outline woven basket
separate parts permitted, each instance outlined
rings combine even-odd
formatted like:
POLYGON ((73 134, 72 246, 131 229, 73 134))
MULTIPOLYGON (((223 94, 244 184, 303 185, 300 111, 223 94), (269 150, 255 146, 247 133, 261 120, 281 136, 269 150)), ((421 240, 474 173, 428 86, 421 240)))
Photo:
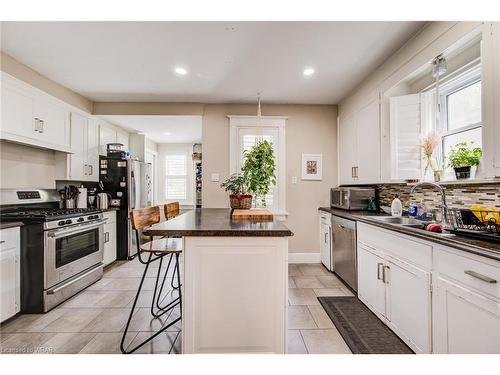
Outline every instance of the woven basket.
POLYGON ((233 209, 250 209, 252 204, 252 195, 250 194, 231 194, 230 197, 230 207, 233 209))

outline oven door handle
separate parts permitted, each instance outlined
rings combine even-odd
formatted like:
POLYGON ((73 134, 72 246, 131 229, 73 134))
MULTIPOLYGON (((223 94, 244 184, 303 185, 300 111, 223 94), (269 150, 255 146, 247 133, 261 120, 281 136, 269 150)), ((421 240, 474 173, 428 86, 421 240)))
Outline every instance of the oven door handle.
POLYGON ((103 223, 108 219, 106 218, 97 221, 91 222, 94 224, 90 225, 85 225, 87 224, 79 225, 78 228, 74 228, 76 229, 71 228, 71 230, 60 230, 49 233, 48 236, 52 238, 58 238, 58 237, 70 235, 75 233, 79 233, 87 230, 94 229, 103 225, 103 223))

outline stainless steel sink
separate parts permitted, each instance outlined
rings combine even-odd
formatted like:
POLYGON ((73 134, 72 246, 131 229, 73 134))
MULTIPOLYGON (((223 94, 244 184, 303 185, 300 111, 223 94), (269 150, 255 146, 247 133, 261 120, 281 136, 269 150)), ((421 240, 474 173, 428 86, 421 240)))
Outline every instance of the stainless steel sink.
POLYGON ((424 222, 413 218, 405 217, 383 216, 382 216, 375 216, 369 218, 376 221, 379 221, 392 224, 408 226, 421 226, 427 222, 424 222))

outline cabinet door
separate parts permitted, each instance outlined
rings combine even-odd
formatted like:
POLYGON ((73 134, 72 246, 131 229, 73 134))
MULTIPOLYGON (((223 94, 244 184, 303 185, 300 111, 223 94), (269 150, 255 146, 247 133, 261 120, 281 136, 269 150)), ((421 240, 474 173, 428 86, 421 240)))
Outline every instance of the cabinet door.
POLYGON ((386 301, 386 287, 382 279, 382 273, 384 264, 384 260, 366 247, 358 242, 357 254, 358 266, 358 296, 379 318, 384 319, 385 315, 386 301))
POLYGON ((99 181, 99 132, 98 125, 96 121, 92 119, 87 119, 87 157, 88 173, 87 180, 97 182, 99 181))
POLYGON ((107 155, 107 144, 110 143, 115 143, 116 141, 116 137, 117 133, 116 130, 112 127, 105 123, 101 122, 99 125, 99 154, 105 156, 107 155))
POLYGON ((70 179, 83 181, 87 179, 88 175, 87 156, 87 118, 79 114, 72 112, 71 115, 71 146, 73 153, 69 157, 70 162, 69 175, 70 179))
POLYGON ((356 128, 355 115, 350 115, 339 122, 339 138, 338 142, 339 152, 339 172, 340 184, 347 184, 355 182, 353 169, 357 164, 357 142, 356 135, 357 133, 356 128))
POLYGON ((104 224, 104 252, 103 261, 104 265, 110 264, 117 259, 116 238, 116 223, 114 222, 104 224))
POLYGON ((1 279, 0 286, 1 290, 0 309, 0 321, 3 321, 11 317, 16 314, 17 306, 16 307, 17 300, 16 295, 17 273, 16 248, 11 248, 9 249, 3 249, 0 253, 0 275, 1 279))
POLYGON ((387 259, 384 271, 387 288, 386 291, 386 316, 388 326, 394 331, 417 353, 431 353, 431 277, 430 272, 424 271, 412 265, 392 257, 387 259))
POLYGON ((129 135, 127 132, 120 130, 118 130, 116 136, 116 142, 124 145, 124 149, 127 150, 129 149, 129 135))
POLYGON ((39 139, 44 142, 58 146, 68 147, 70 144, 70 111, 61 103, 43 94, 37 96, 35 111, 35 117, 40 118, 40 132, 39 139))
POLYGON ((328 270, 332 271, 331 260, 331 226, 321 222, 320 227, 320 238, 321 260, 322 262, 328 270))
POLYGON ((433 300, 433 333, 434 353, 467 354, 500 354, 500 303, 480 295, 467 288, 458 285, 442 277, 438 277, 433 300))
POLYGON ((381 141, 380 136, 380 126, 379 115, 380 111, 378 98, 359 111, 356 117, 357 158, 356 183, 371 183, 380 182, 381 178, 380 145, 381 141))
POLYGON ((6 133, 31 138, 35 138, 40 134, 35 131, 35 122, 34 117, 35 99, 34 94, 28 90, 24 90, 23 88, 12 83, 7 79, 2 76, 2 88, 1 92, 2 96, 1 101, 1 116, 2 124, 1 129, 2 133, 6 133))

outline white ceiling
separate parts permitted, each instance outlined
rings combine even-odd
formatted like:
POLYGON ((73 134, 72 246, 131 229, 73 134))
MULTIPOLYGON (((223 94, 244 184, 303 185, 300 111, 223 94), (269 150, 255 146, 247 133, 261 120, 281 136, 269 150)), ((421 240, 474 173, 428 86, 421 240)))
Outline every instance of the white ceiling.
POLYGON ((121 127, 132 133, 143 132, 148 138, 157 143, 201 143, 202 139, 202 116, 138 116, 128 115, 124 116, 112 115, 107 116, 98 116, 105 120, 121 127))
POLYGON ((164 101, 187 102, 254 102, 259 91, 264 102, 315 104, 336 104, 423 26, 424 22, 2 22, 1 45, 2 50, 47 77, 95 101, 164 101), (179 65, 188 70, 187 76, 177 76, 173 70, 179 65), (313 67, 317 73, 306 78, 302 73, 306 67, 313 67))

